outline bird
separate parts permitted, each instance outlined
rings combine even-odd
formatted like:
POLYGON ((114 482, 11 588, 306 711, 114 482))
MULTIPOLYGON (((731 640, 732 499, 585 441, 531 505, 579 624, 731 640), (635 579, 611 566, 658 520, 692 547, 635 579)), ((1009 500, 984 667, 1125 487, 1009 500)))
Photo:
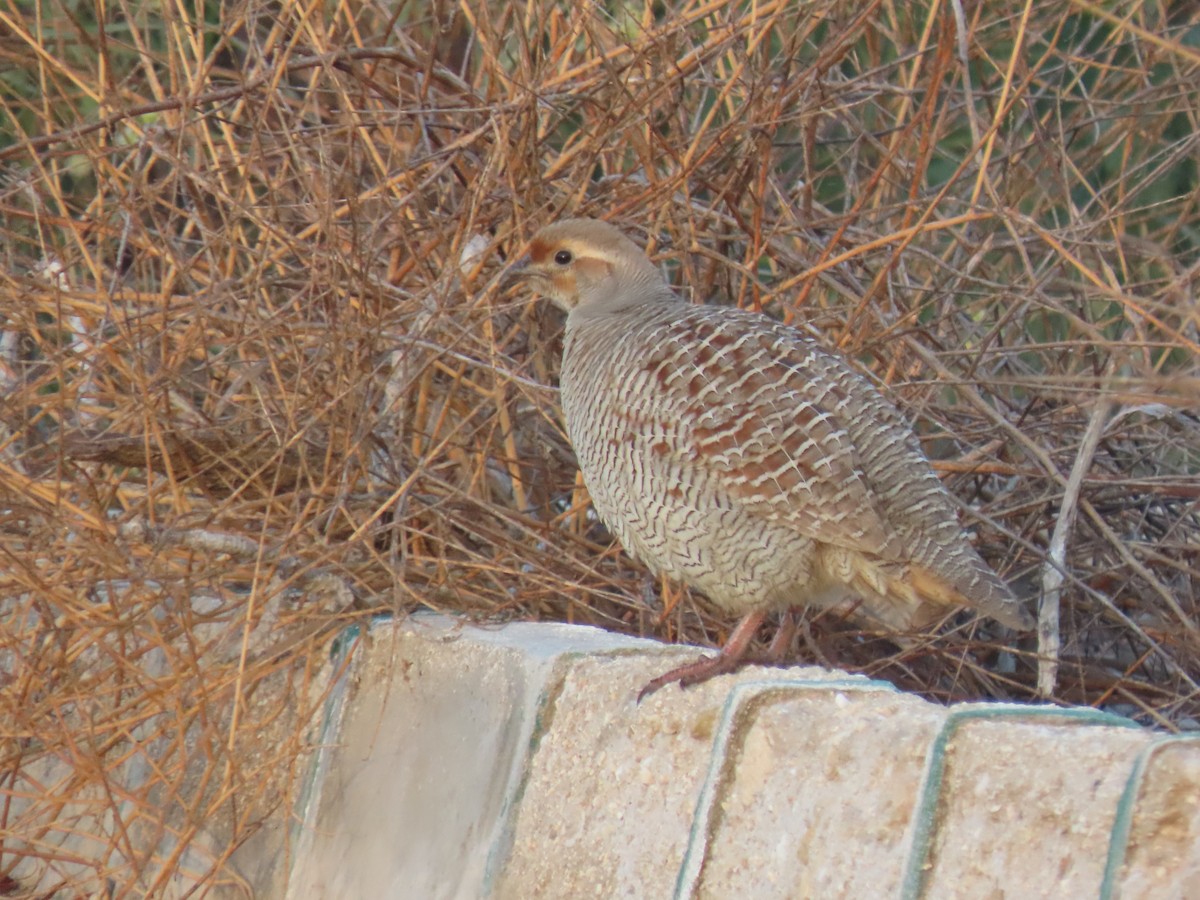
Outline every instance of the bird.
POLYGON ((599 219, 567 218, 540 228, 508 273, 567 312, 559 388, 565 426, 595 511, 628 552, 655 573, 699 589, 723 612, 742 617, 719 652, 671 670, 647 683, 638 700, 675 681, 683 688, 741 667, 759 627, 773 614, 834 607, 854 598, 856 617, 901 633, 924 627, 957 608, 969 607, 1013 629, 1028 630, 1035 623, 1007 585, 978 555, 959 523, 954 503, 924 454, 914 432, 894 406, 866 377, 814 337, 761 313, 681 298, 641 248, 615 226, 599 219))

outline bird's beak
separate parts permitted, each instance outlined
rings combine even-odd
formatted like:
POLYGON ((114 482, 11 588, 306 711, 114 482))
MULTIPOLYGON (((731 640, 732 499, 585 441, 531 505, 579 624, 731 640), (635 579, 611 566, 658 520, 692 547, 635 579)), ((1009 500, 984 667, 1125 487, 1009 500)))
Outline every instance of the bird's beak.
POLYGON ((530 258, 529 254, 525 254, 512 262, 503 272, 502 279, 505 283, 511 283, 527 279, 532 277, 537 274, 530 267, 530 258))

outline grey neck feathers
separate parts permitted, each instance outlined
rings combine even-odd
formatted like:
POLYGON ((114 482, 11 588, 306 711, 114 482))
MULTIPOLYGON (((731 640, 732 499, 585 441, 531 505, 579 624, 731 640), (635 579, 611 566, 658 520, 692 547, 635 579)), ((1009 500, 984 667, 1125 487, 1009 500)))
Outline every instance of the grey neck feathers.
POLYGON ((661 274, 652 266, 624 272, 621 281, 622 287, 618 290, 618 280, 610 278, 591 286, 580 298, 580 302, 569 314, 569 320, 576 322, 623 312, 640 306, 683 302, 663 280, 661 274))

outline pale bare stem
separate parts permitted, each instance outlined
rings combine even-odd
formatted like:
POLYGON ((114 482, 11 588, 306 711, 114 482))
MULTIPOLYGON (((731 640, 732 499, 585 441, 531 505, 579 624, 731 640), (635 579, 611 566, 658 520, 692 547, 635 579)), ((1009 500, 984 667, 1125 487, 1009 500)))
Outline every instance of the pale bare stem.
POLYGON ((17 355, 20 336, 20 332, 14 328, 0 328, 0 391, 6 395, 14 389, 18 382, 17 365, 18 360, 17 355))
POLYGON ((393 432, 398 435, 404 434, 407 417, 406 412, 406 402, 412 386, 418 360, 414 359, 415 353, 410 349, 395 349, 388 354, 388 361, 390 372, 384 385, 384 415, 391 418, 393 432))
POLYGON ((1040 695, 1048 698, 1053 696, 1056 686, 1061 646, 1060 613, 1062 586, 1065 579, 1067 546, 1077 514, 1080 491, 1085 476, 1092 465, 1097 446, 1104 430, 1111 404, 1107 399, 1101 399, 1095 405, 1065 487, 1062 500, 1042 569, 1042 593, 1039 606, 1038 627, 1039 656, 1038 669, 1038 690, 1040 695))
POLYGON ((966 100, 965 110, 971 133, 972 144, 979 152, 982 160, 981 133, 975 112, 976 107, 972 85, 970 66, 970 52, 969 47, 970 31, 968 27, 961 0, 951 0, 950 7, 955 21, 956 41, 956 48, 959 58, 963 90, 966 100))
MULTIPOLYGON (((0 397, 14 397, 20 380, 18 355, 21 334, 18 329, 10 327, 0 328, 0 397)), ((28 474, 17 448, 12 441, 12 428, 4 421, 0 419, 0 452, 8 464, 23 474, 28 474)))

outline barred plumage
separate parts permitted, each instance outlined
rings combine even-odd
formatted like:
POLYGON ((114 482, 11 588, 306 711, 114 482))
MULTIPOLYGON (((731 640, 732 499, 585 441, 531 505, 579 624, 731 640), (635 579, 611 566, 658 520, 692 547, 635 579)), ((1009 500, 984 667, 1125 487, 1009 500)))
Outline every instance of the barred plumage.
POLYGON ((911 429, 878 391, 840 359, 799 332, 764 316, 732 309, 688 304, 673 294, 651 262, 614 227, 594 220, 566 220, 539 231, 519 272, 569 312, 560 385, 567 428, 596 510, 628 551, 649 567, 700 589, 722 608, 746 617, 720 655, 655 678, 642 695, 672 680, 691 683, 735 667, 766 613, 799 605, 827 606, 857 595, 861 613, 899 631, 919 627, 955 606, 971 606, 1013 628, 1030 628, 1033 622, 1006 586, 977 555, 959 526, 952 502, 926 460, 911 429))

